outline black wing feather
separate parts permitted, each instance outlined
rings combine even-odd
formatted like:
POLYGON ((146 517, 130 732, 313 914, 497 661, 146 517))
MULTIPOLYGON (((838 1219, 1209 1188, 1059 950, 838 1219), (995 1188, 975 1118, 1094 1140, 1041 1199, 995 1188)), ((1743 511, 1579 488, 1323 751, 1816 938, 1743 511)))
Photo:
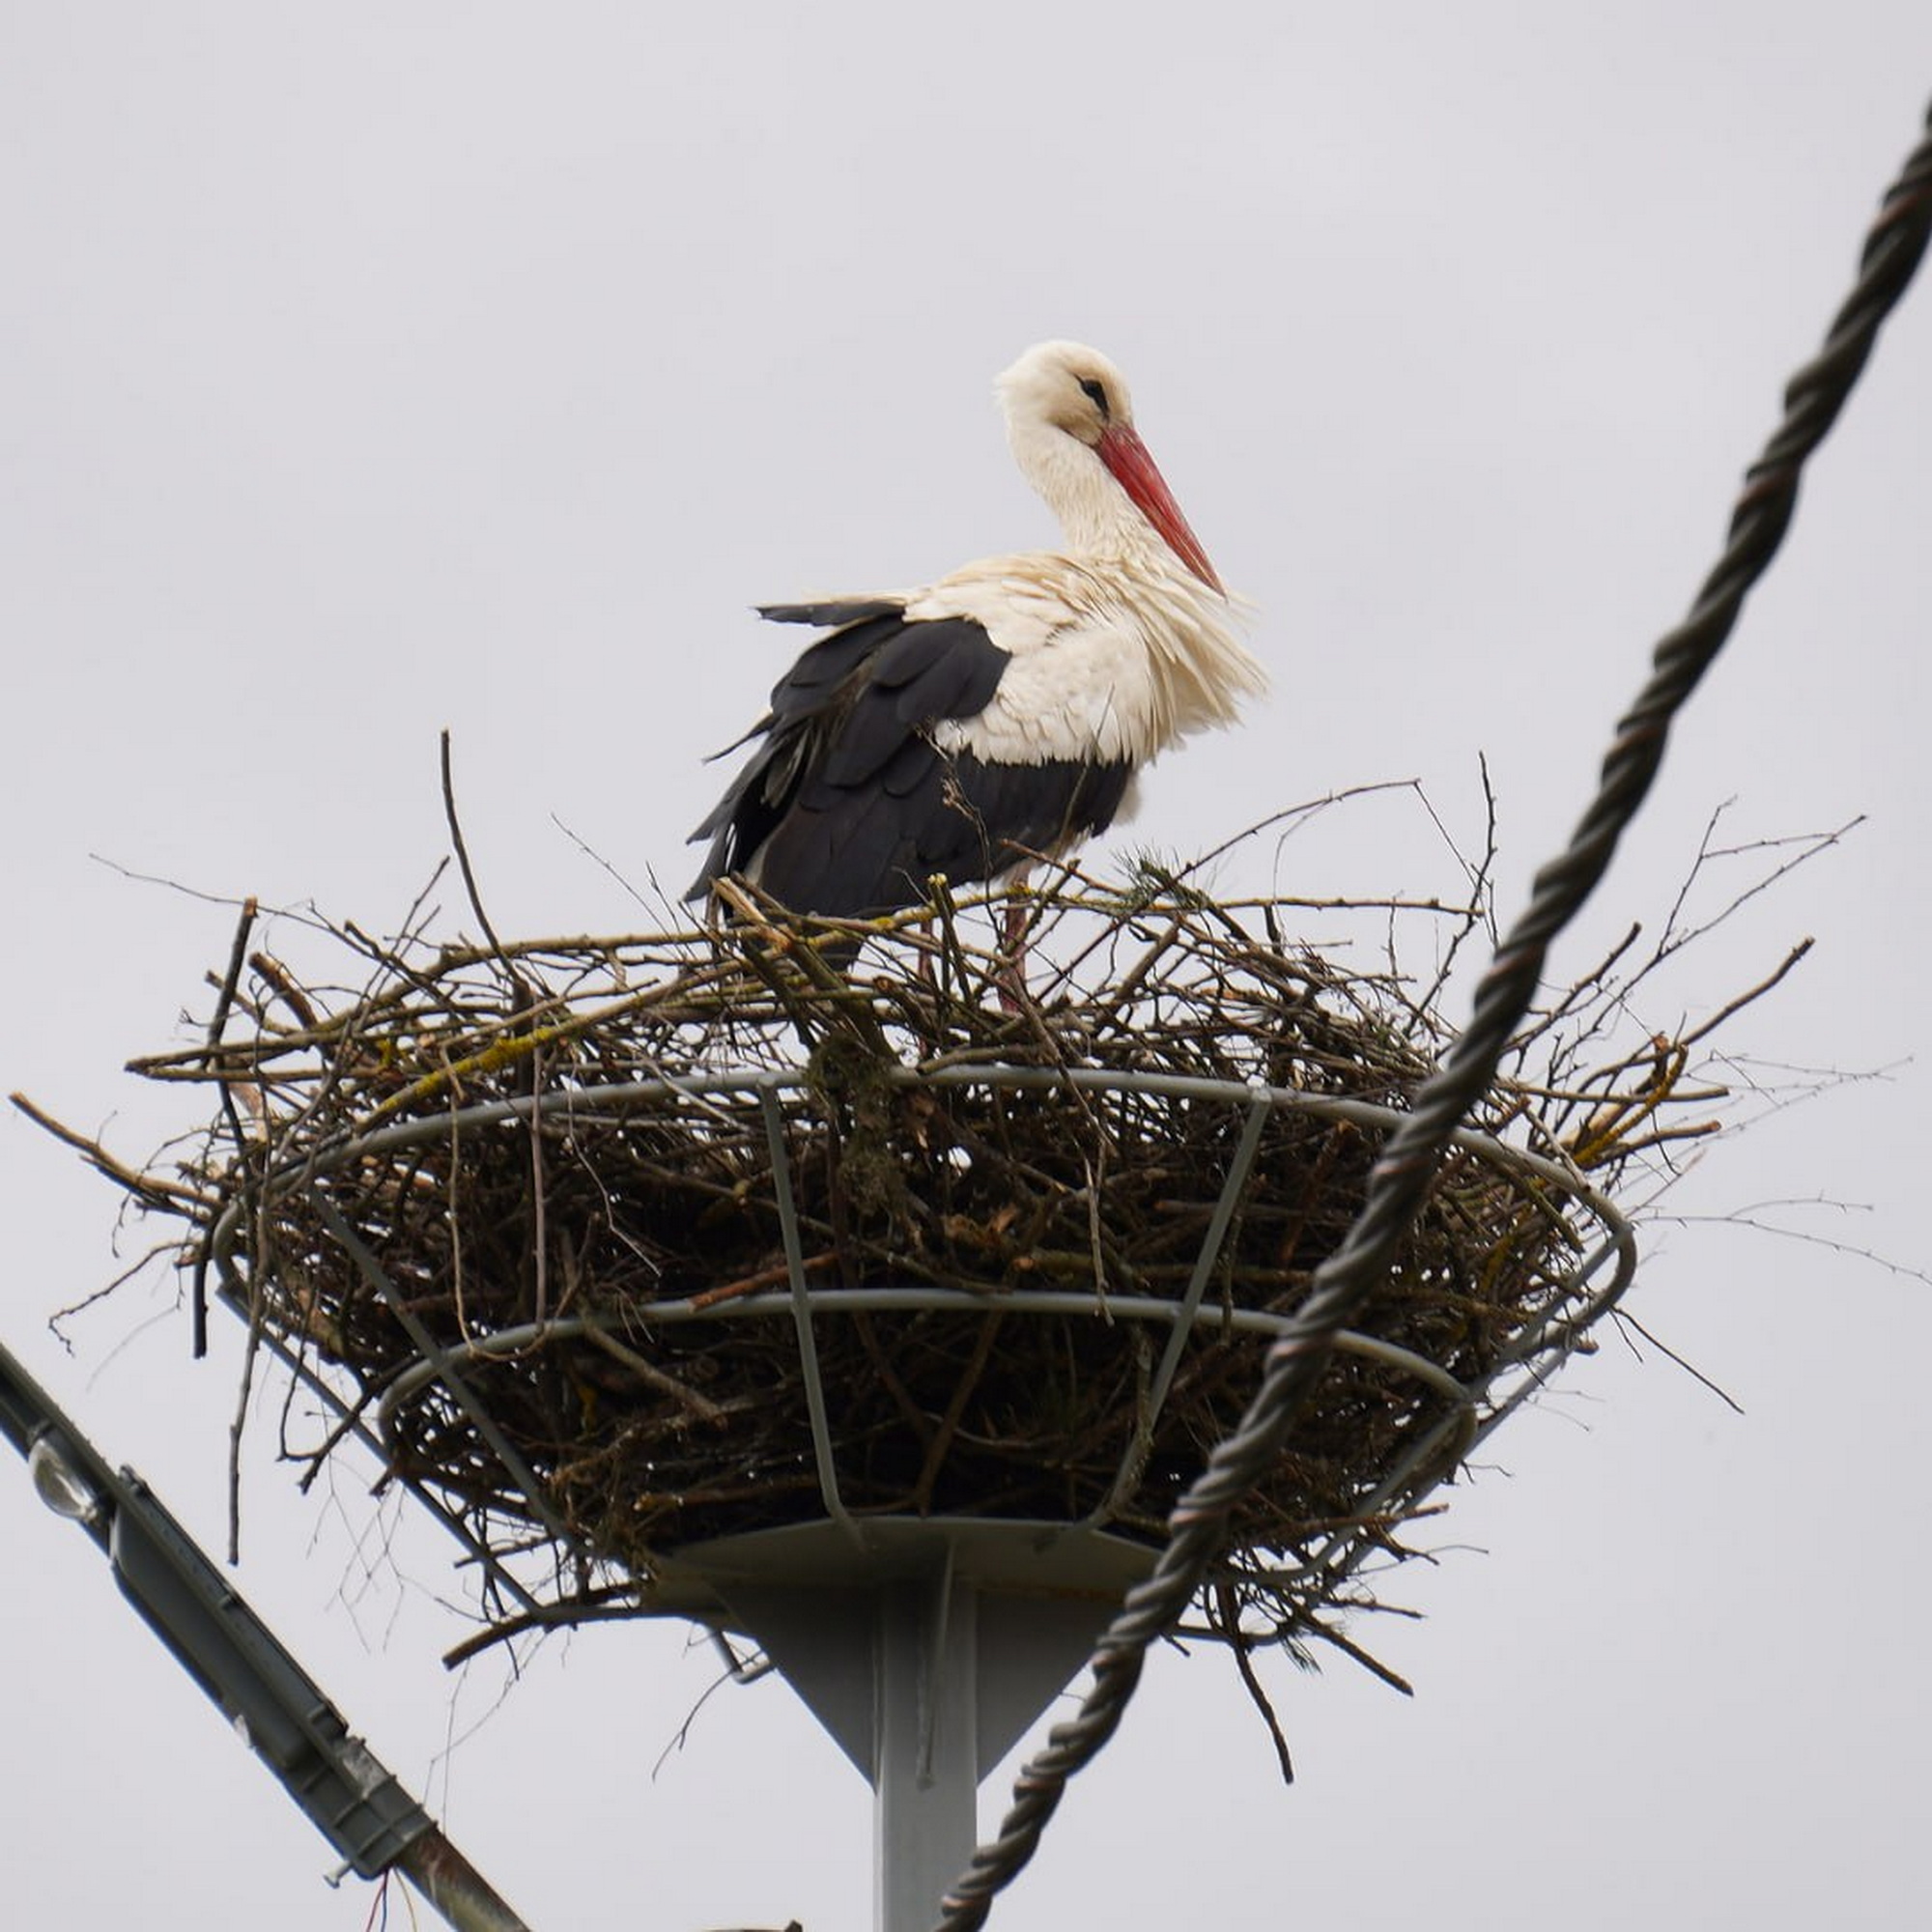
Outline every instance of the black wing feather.
POLYGON ((893 599, 836 599, 757 607, 758 615, 770 621, 810 624, 824 628, 843 627, 866 619, 902 614, 902 604, 893 599))
POLYGON ((830 693, 875 655, 904 625, 903 613, 895 611, 891 616, 861 621, 818 640, 805 649, 771 693, 771 713, 780 720, 803 716, 822 706, 830 693))
POLYGON ((924 733, 938 721, 975 716, 990 703, 1010 656, 990 643, 980 626, 958 618, 903 625, 867 663, 847 712, 826 755, 820 776, 834 786, 859 786, 869 782, 911 739, 924 743, 924 733))
POLYGON ((922 900, 935 872, 960 885, 1004 871, 1030 851, 1054 850, 1111 823, 1132 772, 1128 764, 1074 761, 1008 765, 942 752, 930 740, 934 724, 975 716, 990 703, 1010 657, 968 619, 909 620, 896 603, 847 603, 769 607, 763 613, 780 621, 837 622, 844 626, 810 645, 773 690, 770 713, 752 729, 763 742, 694 837, 713 843, 689 897, 700 898, 716 878, 755 865, 762 888, 796 912, 863 917, 922 900))

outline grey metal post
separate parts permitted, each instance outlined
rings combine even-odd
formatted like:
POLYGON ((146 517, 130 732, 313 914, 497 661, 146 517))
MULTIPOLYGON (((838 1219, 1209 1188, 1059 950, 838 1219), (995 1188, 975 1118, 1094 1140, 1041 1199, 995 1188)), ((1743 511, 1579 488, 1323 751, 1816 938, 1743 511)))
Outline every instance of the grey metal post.
POLYGON ((977 1599, 973 1587, 954 1578, 950 1565, 933 1575, 883 1585, 877 1593, 874 1636, 874 1932, 925 1932, 936 1918, 943 1894, 970 1858, 977 1840, 977 1794, 979 1781, 977 1599))

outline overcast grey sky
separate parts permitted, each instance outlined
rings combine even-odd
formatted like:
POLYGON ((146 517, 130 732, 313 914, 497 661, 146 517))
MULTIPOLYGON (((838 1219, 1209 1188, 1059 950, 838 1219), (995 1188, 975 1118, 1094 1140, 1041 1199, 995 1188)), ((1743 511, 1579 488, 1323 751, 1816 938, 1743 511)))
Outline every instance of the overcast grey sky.
MULTIPOLYGON (((504 931, 622 927, 634 908, 556 818, 630 875, 679 884, 719 776, 696 761, 748 723, 793 638, 762 632, 747 607, 811 587, 899 585, 1050 534, 1000 442, 989 378, 1032 339, 1084 337, 1128 370, 1146 436, 1222 574, 1253 598, 1277 694, 1242 732, 1160 766, 1138 836, 1190 853, 1285 803, 1371 780, 1419 777, 1453 828, 1480 838, 1479 750, 1501 795, 1504 912, 1580 808, 1610 722, 1714 556, 1736 480, 1847 285, 1865 225, 1932 96, 1932 12, 1895 4, 1038 7, 297 6, 250 3, 0 10, 0 624, 9 674, 4 1079, 138 1156, 193 1118, 119 1068, 173 1039, 230 942, 232 911, 115 869, 381 925, 398 919, 441 853, 435 734, 454 729, 469 837, 504 931)), ((1675 1205, 1710 1216, 1767 1201, 1794 1235, 1655 1228, 1634 1309, 1746 1406, 1741 1420, 1668 1363, 1614 1340, 1508 1431, 1394 1596, 1429 1618, 1366 1634, 1420 1689, 1410 1703, 1349 1668, 1270 1674, 1302 1776, 1288 1793, 1223 1656, 1167 1657, 993 1922, 1010 1932, 1093 1923, 1530 1926, 1905 1924, 1920 1906, 1928 1758, 1925 1229, 1925 643, 1932 600, 1932 288, 1916 289, 1811 477, 1789 550, 1689 718, 1646 817, 1559 969, 1632 919, 1661 916, 1715 806, 1744 839, 1868 823, 1684 959, 1656 1022, 1715 1007, 1813 932, 1814 956, 1732 1039, 1762 1061, 1874 1072, 1717 1149, 1675 1205)), ((537 1929, 867 1922, 867 1794, 778 1682, 718 1694, 652 1777, 713 1664, 673 1628, 599 1631, 450 1680, 436 1660, 463 1631, 448 1550, 356 1492, 304 1501, 264 1455, 249 1470, 242 1588, 537 1929)), ((319 1884, 326 1849, 118 1601, 103 1564, 0 1463, 10 1776, 0 1848, 18 1924, 360 1927, 369 1897, 319 1884)), ((110 1192, 19 1119, 7 1120, 4 1336, 91 1430, 216 1548, 239 1337, 194 1368, 169 1277, 141 1282, 55 1348, 42 1322, 140 1251, 110 1192)), ((1285 891, 1454 890, 1454 873, 1411 809, 1388 803, 1283 854, 1285 891)))

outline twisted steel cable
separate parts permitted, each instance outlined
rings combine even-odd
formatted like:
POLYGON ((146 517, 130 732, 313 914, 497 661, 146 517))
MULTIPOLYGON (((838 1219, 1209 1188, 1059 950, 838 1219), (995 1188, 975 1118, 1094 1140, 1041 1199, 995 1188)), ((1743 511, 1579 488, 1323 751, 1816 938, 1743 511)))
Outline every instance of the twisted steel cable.
POLYGON ((1529 905, 1500 945, 1478 988, 1469 1027, 1443 1065, 1416 1091, 1410 1114, 1391 1136, 1371 1173, 1362 1208, 1340 1247, 1320 1267, 1295 1323, 1272 1345, 1252 1404, 1169 1518, 1169 1541, 1153 1573, 1133 1589, 1089 1662, 1094 1681, 1075 1718, 1053 1728, 1046 1747, 1023 1768, 998 1836, 981 1847, 944 1902, 938 1932, 978 1932, 995 1897, 1029 1861, 1070 1776, 1092 1761, 1115 1731, 1139 1681, 1148 1648, 1182 1615, 1222 1544, 1228 1516, 1277 1455, 1287 1432, 1328 1360, 1337 1334, 1355 1318, 1415 1214, 1452 1130, 1492 1081, 1500 1057, 1534 997, 1550 943, 1589 897, 1661 766, 1671 723, 1729 636, 1747 594, 1768 567, 1792 519, 1803 466, 1828 433, 1867 359, 1880 327, 1911 281, 1932 235, 1932 115, 1888 195, 1865 243, 1855 287, 1834 319, 1822 351, 1786 386, 1784 418, 1746 475, 1721 555, 1700 589, 1688 619, 1659 641, 1649 680, 1617 726, 1595 797, 1564 851, 1537 874, 1529 905))

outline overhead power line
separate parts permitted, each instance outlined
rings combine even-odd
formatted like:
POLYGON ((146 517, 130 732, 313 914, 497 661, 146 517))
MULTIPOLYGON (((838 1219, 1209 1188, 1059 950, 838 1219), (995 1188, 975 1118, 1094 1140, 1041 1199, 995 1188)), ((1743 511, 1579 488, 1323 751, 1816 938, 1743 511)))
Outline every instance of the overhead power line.
POLYGON ((1388 1140, 1370 1176, 1362 1208, 1339 1247, 1319 1268, 1297 1320, 1269 1349, 1261 1385, 1238 1425, 1221 1443, 1169 1518, 1169 1541, 1153 1573, 1132 1590, 1090 1660, 1094 1683, 1074 1718, 1054 1727, 1046 1746, 1023 1767, 998 1835, 980 1847, 944 1903, 939 1932, 973 1932, 986 1921, 992 1900, 1028 1863, 1069 1778, 1094 1759, 1115 1731, 1137 1686, 1149 1647, 1184 1614, 1221 1546, 1229 1515, 1271 1463, 1330 1357, 1338 1335, 1356 1319, 1419 1208, 1452 1132, 1492 1080, 1498 1062, 1535 995, 1549 946, 1586 901, 1661 768, 1670 725, 1732 632, 1747 595, 1775 557, 1793 516, 1804 465, 1826 437, 1869 356, 1880 327, 1908 287, 1932 235, 1932 111, 1920 139, 1886 197, 1863 248, 1856 284, 1835 317, 1822 350, 1786 387, 1784 417, 1746 475, 1721 554, 1685 619, 1655 646, 1652 674, 1616 727, 1594 798, 1565 849, 1537 874, 1530 903, 1500 944, 1477 990, 1470 1025, 1442 1065, 1414 1092, 1411 1113, 1388 1140))

